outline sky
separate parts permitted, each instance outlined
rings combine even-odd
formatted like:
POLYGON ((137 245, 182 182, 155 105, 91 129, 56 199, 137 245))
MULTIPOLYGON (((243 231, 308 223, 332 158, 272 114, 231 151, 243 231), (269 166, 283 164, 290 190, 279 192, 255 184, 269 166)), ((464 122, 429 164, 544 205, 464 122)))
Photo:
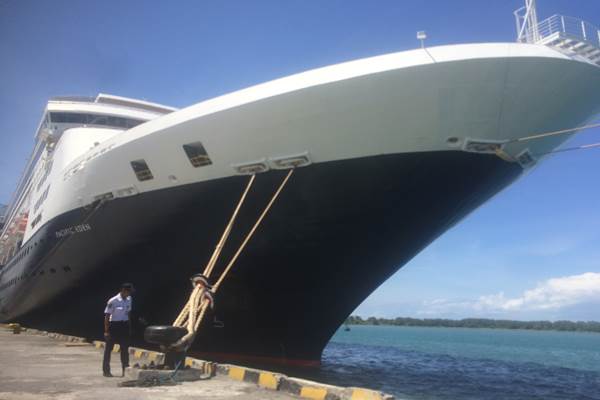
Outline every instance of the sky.
MULTIPOLYGON (((0 203, 7 203, 33 146, 33 136, 47 99, 59 95, 95 95, 100 92, 142 99, 182 107, 255 84, 318 67, 417 47, 416 31, 427 30, 427 46, 476 42, 512 42, 516 36, 512 11, 521 6, 524 0, 410 0, 376 0, 172 1, 156 2, 136 0, 62 1, 0 0, 0 203)), ((362 303, 355 313, 361 316, 443 318, 483 317, 517 319, 547 319, 600 320, 600 184, 600 149, 556 154, 485 204, 419 254, 362 303)), ((556 13, 581 17, 600 26, 600 0, 538 0, 538 14, 542 19, 556 13)), ((574 145, 600 141, 600 130, 585 131, 567 144, 574 145)))

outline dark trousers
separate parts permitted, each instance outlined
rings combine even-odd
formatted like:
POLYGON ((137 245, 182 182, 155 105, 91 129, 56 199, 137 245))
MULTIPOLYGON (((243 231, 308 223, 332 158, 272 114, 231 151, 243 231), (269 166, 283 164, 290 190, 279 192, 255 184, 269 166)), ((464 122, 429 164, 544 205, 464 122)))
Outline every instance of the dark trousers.
POLYGON ((110 373, 110 364, 111 354, 115 344, 119 344, 120 348, 121 363, 123 368, 129 367, 129 355, 130 333, 129 321, 118 321, 116 322, 110 322, 109 330, 110 336, 105 345, 103 361, 103 373, 110 373))

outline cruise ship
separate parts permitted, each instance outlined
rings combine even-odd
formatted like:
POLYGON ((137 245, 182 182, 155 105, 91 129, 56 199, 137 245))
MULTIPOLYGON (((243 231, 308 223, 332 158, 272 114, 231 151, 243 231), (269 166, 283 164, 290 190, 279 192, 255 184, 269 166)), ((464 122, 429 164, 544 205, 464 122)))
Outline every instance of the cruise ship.
POLYGON ((92 98, 58 97, 49 100, 36 132, 34 149, 7 209, 0 238, 0 321, 16 321, 31 327, 99 339, 102 335, 103 306, 124 280, 135 284, 134 310, 150 324, 170 324, 185 303, 190 290, 189 277, 203 270, 251 175, 257 176, 215 270, 217 277, 291 167, 296 170, 217 293, 213 315, 201 326, 192 351, 207 358, 265 361, 299 365, 319 365, 323 348, 350 313, 375 289, 436 238, 557 149, 570 134, 540 134, 582 127, 600 113, 600 32, 584 21, 558 15, 538 22, 533 0, 527 0, 527 6, 517 12, 518 42, 466 44, 422 48, 331 65, 267 82, 180 109, 104 93, 92 98))

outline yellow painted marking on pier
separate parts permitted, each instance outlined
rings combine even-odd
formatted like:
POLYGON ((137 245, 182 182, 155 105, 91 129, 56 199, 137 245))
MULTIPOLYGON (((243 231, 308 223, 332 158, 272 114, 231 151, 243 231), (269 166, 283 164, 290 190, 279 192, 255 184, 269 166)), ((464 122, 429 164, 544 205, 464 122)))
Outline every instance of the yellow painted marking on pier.
POLYGON ((352 393, 351 400, 382 400, 383 398, 380 393, 370 390, 358 388, 354 388, 352 393))
POLYGON ((258 382, 259 386, 261 386, 270 389, 277 390, 278 383, 278 379, 275 375, 271 373, 261 372, 259 376, 259 380, 258 382))
POLYGON ((194 359, 189 357, 186 357, 185 362, 185 366, 190 367, 192 367, 194 362, 194 359))
POLYGON ((236 380, 243 381, 245 374, 246 369, 242 368, 233 366, 229 368, 229 374, 228 372, 229 377, 236 380))
POLYGON ((307 398, 315 400, 323 400, 325 399, 327 394, 327 390, 323 388, 319 388, 306 386, 302 388, 300 394, 301 397, 307 398))
POLYGON ((149 352, 149 353, 148 357, 149 361, 156 361, 158 357, 158 353, 156 352, 149 352))
POLYGON ((94 341, 93 343, 95 347, 99 349, 104 347, 105 343, 101 341, 94 341))
POLYGON ((116 353, 120 351, 120 346, 119 344, 115 344, 112 351, 116 353))
POLYGON ((142 352, 143 354, 142 350, 135 350, 134 353, 134 357, 137 358, 141 358, 142 356, 142 352))

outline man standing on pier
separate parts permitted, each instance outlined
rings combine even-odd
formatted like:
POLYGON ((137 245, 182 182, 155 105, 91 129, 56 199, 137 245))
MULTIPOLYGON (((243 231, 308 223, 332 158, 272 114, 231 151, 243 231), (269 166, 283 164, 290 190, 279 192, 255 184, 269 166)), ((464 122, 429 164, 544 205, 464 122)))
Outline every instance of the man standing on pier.
POLYGON ((119 293, 108 300, 104 313, 104 336, 106 341, 103 360, 103 375, 106 377, 112 377, 110 369, 110 364, 111 354, 115 343, 119 344, 122 368, 122 376, 124 376, 125 368, 129 366, 129 346, 132 328, 131 324, 130 315, 132 307, 132 300, 131 295, 133 291, 133 284, 124 282, 119 293))

